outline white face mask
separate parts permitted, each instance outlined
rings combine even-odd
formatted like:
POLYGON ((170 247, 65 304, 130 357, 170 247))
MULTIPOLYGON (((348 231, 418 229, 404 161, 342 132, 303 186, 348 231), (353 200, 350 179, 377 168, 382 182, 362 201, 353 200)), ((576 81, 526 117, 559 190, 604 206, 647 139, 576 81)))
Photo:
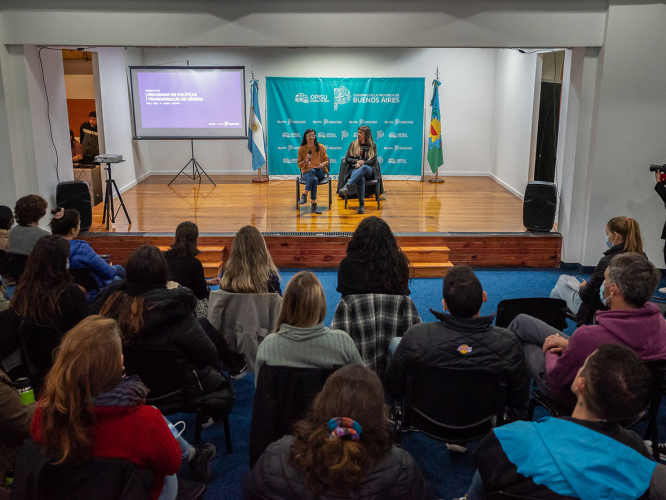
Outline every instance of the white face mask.
POLYGON ((610 299, 611 295, 610 296, 606 298, 604 295, 605 287, 605 283, 602 283, 601 287, 600 288, 600 299, 603 305, 607 307, 610 307, 608 303, 610 299))

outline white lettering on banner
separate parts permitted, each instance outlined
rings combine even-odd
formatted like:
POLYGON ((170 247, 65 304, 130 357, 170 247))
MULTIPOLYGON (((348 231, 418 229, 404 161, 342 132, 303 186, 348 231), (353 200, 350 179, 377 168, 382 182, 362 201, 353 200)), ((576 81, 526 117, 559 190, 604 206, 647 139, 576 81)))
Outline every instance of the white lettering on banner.
POLYGON ((325 125, 328 124, 340 124, 343 123, 339 120, 325 120, 325 125))
POLYGON ((332 165, 333 163, 337 164, 338 162, 338 160, 336 159, 329 159, 329 161, 332 165))
POLYGON ((291 163, 291 160, 288 158, 284 158, 283 161, 283 163, 289 163, 287 164, 291 163))
POLYGON ((413 150, 413 147, 409 146, 400 146, 396 145, 394 149, 397 150, 413 150))
POLYGON ((288 119, 287 122, 288 124, 292 124, 292 119, 288 119))
POLYGON ((295 97, 295 102, 308 103, 309 103, 309 99, 307 95, 303 93, 297 93, 295 97))
POLYGON ((378 156, 377 158, 380 163, 383 163, 384 162, 384 158, 382 156, 378 156))
POLYGON ((341 132, 341 139, 347 138, 349 135, 348 131, 344 130, 342 131, 341 132))
POLYGON ((289 138, 291 137, 289 133, 290 132, 283 132, 282 135, 283 138, 289 138))
POLYGON ((322 124, 322 121, 320 120, 315 120, 314 119, 313 124, 322 124))
POLYGON ((357 138, 358 132, 354 132, 353 135, 354 138, 357 138))
POLYGON ((344 85, 338 88, 334 88, 334 110, 337 110, 339 105, 343 105, 349 103, 351 100, 351 92, 344 85))
POLYGON ((292 138, 300 138, 301 136, 301 134, 297 132, 292 132, 291 135, 292 138))
POLYGON ((328 97, 327 95, 323 95, 311 94, 309 98, 311 103, 326 103, 330 102, 328 97))
POLYGON ((288 122, 285 120, 277 120, 277 122, 275 123, 280 124, 285 124, 288 122))
MULTIPOLYGON (((411 120, 405 120, 395 119, 394 121, 395 125, 397 125, 401 123, 404 124, 413 124, 413 121, 411 120)), ((388 123, 390 123, 389 121, 388 123)))
POLYGON ((408 134, 406 133, 398 133, 397 136, 399 138, 408 138, 408 134))
POLYGON ((326 125, 330 122, 329 121, 328 119, 324 119, 323 122, 324 125, 326 125))
POLYGON ((337 140, 337 134, 335 133, 324 133, 326 134, 321 134, 323 137, 328 138, 336 138, 337 140))
POLYGON ((392 103, 396 104, 400 103, 400 94, 354 94, 353 99, 353 103, 392 103))
POLYGON ((359 119, 359 124, 361 124, 361 126, 364 122, 364 120, 363 119, 359 119))
POLYGON ((298 159, 297 158, 293 158, 292 160, 291 158, 291 163, 296 163, 296 164, 298 163, 298 159))
POLYGON ((394 132, 390 132, 389 135, 390 138, 396 138, 396 133, 394 132))
POLYGON ((277 149, 280 150, 286 150, 289 149, 285 146, 278 146, 277 149))
POLYGON ((349 124, 358 124, 358 121, 350 120, 349 119, 349 124))
POLYGON ((386 146, 385 145, 384 150, 393 150, 393 146, 386 146))
POLYGON ((402 164, 406 164, 407 162, 407 160, 405 159, 399 159, 398 158, 397 163, 402 164))
POLYGON ((342 148, 338 146, 330 146, 332 147, 327 147, 327 150, 341 150, 342 148))
POLYGON ((377 138, 380 139, 384 137, 384 132, 381 130, 380 129, 377 133, 377 138))
POLYGON ((293 123, 296 124, 304 124, 307 122, 304 120, 294 120, 293 123))
POLYGON ((390 164, 394 164, 396 163, 395 159, 391 158, 389 158, 388 163, 390 164))
POLYGON ((288 150, 290 151, 294 149, 294 146, 290 144, 289 146, 288 144, 288 150))

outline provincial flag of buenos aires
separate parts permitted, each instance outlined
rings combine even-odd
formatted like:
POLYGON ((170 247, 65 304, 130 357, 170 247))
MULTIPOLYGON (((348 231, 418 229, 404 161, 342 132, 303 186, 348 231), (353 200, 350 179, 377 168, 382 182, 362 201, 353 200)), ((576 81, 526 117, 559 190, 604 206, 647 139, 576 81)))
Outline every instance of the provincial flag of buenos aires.
POLYGON ((431 102, 432 111, 428 146, 428 153, 427 158, 431 169, 433 173, 436 173, 438 169, 443 163, 443 157, 441 135, 441 127, 439 103, 438 88, 442 83, 438 80, 433 80, 433 96, 431 102))
POLYGON ((252 154, 252 167, 255 171, 266 163, 266 155, 264 135, 261 121, 260 110, 258 103, 258 79, 251 79, 251 103, 250 114, 248 122, 248 149, 252 154))

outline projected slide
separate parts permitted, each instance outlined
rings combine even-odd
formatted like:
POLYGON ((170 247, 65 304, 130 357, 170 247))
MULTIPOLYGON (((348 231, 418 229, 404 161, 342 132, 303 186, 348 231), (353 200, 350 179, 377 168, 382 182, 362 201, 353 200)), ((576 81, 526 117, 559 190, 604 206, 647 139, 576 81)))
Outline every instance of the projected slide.
POLYGON ((244 73, 244 68, 213 67, 130 67, 135 135, 135 139, 180 138, 231 138, 246 137, 244 73))

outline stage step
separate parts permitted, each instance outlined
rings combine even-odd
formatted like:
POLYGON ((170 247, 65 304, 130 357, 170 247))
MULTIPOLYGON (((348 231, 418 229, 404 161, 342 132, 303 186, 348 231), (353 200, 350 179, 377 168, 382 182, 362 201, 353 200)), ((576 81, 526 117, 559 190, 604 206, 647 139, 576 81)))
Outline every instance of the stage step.
POLYGON ((453 267, 452 262, 440 263, 410 263, 410 277, 414 278, 419 277, 426 277, 435 278, 439 277, 443 278, 447 273, 449 269, 453 267))
MULTIPOLYGON (((213 278, 218 276, 218 269, 221 265, 223 256, 226 246, 222 245, 201 245, 197 247, 200 253, 196 256, 202 263, 204 270, 204 274, 206 278, 213 278)), ((157 247, 164 252, 170 249, 170 245, 162 245, 157 247)))
POLYGON ((421 263, 425 262, 440 263, 444 263, 449 261, 449 257, 450 249, 445 246, 432 247, 422 246, 401 247, 401 248, 411 262, 417 262, 421 263))

